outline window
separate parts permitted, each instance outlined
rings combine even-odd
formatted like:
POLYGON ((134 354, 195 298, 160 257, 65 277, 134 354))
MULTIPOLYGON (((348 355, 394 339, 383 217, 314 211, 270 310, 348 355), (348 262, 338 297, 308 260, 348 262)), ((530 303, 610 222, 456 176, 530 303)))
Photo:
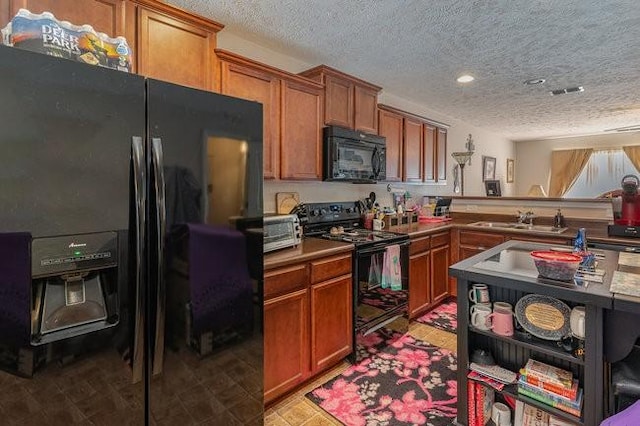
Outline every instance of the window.
POLYGON ((628 174, 638 174, 638 170, 634 166, 626 154, 620 149, 608 150, 594 151, 573 186, 564 194, 563 198, 593 198, 610 191, 621 188, 620 184, 623 177, 628 174))

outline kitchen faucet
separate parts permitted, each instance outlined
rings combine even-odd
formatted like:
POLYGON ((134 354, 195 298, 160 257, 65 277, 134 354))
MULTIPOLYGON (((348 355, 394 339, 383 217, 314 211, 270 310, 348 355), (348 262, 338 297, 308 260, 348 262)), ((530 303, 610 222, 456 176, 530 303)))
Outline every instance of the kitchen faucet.
POLYGON ((524 213, 518 210, 518 219, 517 217, 518 223, 524 224, 528 221, 529 226, 533 226, 533 220, 535 216, 533 212, 531 211, 524 212, 524 213))

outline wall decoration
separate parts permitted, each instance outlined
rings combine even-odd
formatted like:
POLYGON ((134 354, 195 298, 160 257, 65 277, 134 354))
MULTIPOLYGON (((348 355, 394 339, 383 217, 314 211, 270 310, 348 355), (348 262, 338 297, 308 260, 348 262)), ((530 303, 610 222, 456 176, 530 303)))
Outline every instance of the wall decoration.
POLYGON ((507 159, 507 163, 506 182, 509 183, 513 183, 514 181, 514 160, 512 159, 507 159))
POLYGON ((500 197, 501 195, 500 181, 498 180, 486 180, 485 183, 485 188, 486 194, 487 196, 491 196, 500 197))
POLYGON ((482 156, 483 164, 483 181, 491 180, 495 180, 496 157, 482 156))

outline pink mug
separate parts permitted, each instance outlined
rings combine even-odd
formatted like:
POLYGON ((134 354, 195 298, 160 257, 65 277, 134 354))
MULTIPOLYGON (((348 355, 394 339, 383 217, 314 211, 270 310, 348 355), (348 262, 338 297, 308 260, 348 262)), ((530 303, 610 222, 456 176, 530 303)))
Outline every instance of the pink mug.
POLYGON ((494 312, 487 317, 487 322, 490 321, 490 327, 494 333, 504 336, 511 336, 514 334, 513 315, 511 312, 497 311, 496 312, 494 308, 494 312))

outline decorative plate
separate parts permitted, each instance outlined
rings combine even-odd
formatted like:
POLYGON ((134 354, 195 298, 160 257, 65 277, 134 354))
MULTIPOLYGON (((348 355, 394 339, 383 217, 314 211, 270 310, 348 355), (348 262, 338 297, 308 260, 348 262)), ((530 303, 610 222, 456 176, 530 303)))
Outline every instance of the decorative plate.
POLYGON ((570 315, 571 309, 563 302, 557 299, 547 296, 535 294, 530 294, 521 298, 517 303, 515 307, 515 314, 516 318, 522 327, 532 335, 542 339, 559 341, 570 333, 570 315))

